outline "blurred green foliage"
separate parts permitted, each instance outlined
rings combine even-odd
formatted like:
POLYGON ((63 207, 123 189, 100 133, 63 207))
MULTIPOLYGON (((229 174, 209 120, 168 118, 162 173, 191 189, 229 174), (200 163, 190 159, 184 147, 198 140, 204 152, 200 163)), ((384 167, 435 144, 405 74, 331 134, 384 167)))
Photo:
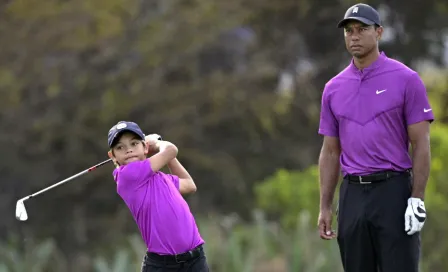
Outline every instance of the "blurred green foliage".
MULTIPOLYGON (((117 194, 111 176, 112 166, 103 168, 31 201, 27 207, 30 217, 27 222, 18 223, 13 215, 16 200, 105 159, 107 150, 106 133, 118 120, 134 120, 150 133, 159 133, 180 147, 179 158, 189 170, 198 185, 198 192, 187 198, 193 212, 200 220, 214 271, 337 271, 340 266, 336 244, 320 241, 315 225, 318 205, 318 178, 315 166, 322 139, 316 135, 319 117, 321 90, 326 82, 350 61, 343 44, 343 33, 334 27, 352 1, 301 1, 231 0, 226 1, 130 0, 78 0, 56 1, 21 0, 0 2, 0 36, 2 43, 0 54, 0 132, 2 189, 0 193, 0 229, 2 249, 0 271, 52 271, 69 271, 118 270, 131 265, 138 271, 144 248, 136 241, 127 238, 138 231, 127 209, 117 194), (233 214, 228 219, 218 220, 224 214, 233 214)), ((385 15, 385 32, 391 39, 381 41, 381 50, 415 68, 424 60, 434 62, 436 70, 424 73, 438 119, 433 128, 433 170, 428 188, 427 204, 429 216, 423 239, 426 271, 444 271, 448 264, 444 257, 448 252, 444 231, 447 188, 445 184, 446 124, 448 120, 448 72, 443 70, 443 34, 448 26, 446 1, 432 0, 421 2, 375 0, 368 3, 382 8, 385 15)))
MULTIPOLYGON (((211 271, 230 272, 266 272, 281 271, 326 272, 331 271, 342 272, 339 262, 339 253, 335 244, 322 241, 315 234, 314 228, 309 226, 310 214, 306 211, 301 212, 296 218, 295 228, 287 232, 276 222, 266 220, 262 211, 255 211, 253 215, 253 224, 248 224, 236 221, 228 222, 229 218, 221 217, 205 218, 199 219, 199 225, 203 236, 206 241, 205 250, 211 271)), ((67 271, 67 259, 55 245, 51 238, 39 244, 30 245, 24 253, 18 244, 0 244, 0 272, 17 272, 21 271, 44 272, 50 272, 67 271), (3 251, 11 251, 7 254, 3 254, 3 251)), ((140 271, 145 247, 138 235, 131 235, 125 242, 115 245, 106 253, 99 251, 93 254, 91 259, 92 268, 83 271, 101 272, 106 271, 119 272, 140 271)), ((83 259, 77 264, 80 265, 87 260, 83 259)))
POLYGON ((319 186, 318 179, 319 175, 317 166, 313 166, 303 171, 289 171, 282 169, 278 170, 274 175, 269 177, 263 182, 256 185, 255 190, 257 205, 269 214, 280 216, 280 220, 285 228, 289 229, 296 227, 297 215, 304 211, 310 212, 312 222, 317 222, 317 217, 319 210, 319 186))

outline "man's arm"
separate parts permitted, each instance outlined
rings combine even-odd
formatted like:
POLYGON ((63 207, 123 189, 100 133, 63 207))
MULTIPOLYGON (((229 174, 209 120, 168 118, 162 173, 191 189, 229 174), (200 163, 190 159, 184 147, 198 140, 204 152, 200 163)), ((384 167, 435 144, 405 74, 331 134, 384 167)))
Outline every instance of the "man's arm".
POLYGON ((339 177, 340 166, 339 159, 341 151, 339 139, 338 137, 325 136, 319 158, 320 187, 320 210, 331 210, 334 195, 338 181, 339 177))
POLYGON ((330 240, 336 237, 336 233, 331 229, 332 223, 332 204, 336 188, 338 181, 340 165, 339 164, 339 158, 341 151, 339 136, 339 123, 333 111, 331 102, 332 92, 329 84, 326 84, 322 96, 319 129, 318 133, 324 136, 323 144, 319 158, 320 188, 320 209, 318 221, 318 226, 321 239, 330 240))
POLYGON ((408 135, 412 148, 413 174, 413 182, 412 197, 419 198, 423 200, 430 169, 430 138, 429 129, 430 125, 434 120, 434 116, 427 94, 426 89, 423 82, 416 72, 410 76, 406 86, 404 110, 408 133, 408 135))
POLYGON ((171 173, 171 174, 175 175, 180 178, 179 179, 179 190, 181 194, 187 194, 196 192, 197 188, 192 178, 188 172, 182 165, 178 160, 177 158, 172 159, 167 165, 171 173))
POLYGON ((426 186, 430 171, 430 161, 431 157, 430 152, 430 122, 426 121, 422 121, 408 126, 408 133, 412 148, 413 172, 413 178, 412 197, 419 198, 424 200, 426 186))

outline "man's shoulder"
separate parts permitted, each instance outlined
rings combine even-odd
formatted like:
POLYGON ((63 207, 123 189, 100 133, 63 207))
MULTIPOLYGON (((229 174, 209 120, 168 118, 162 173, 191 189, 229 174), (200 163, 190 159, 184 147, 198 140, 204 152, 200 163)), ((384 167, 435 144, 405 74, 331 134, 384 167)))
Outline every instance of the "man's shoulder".
POLYGON ((392 58, 387 58, 382 70, 385 72, 391 72, 397 75, 398 76, 402 76, 407 77, 418 74, 417 72, 402 62, 396 59, 392 58))
POLYGON ((339 89, 340 86, 343 85, 348 82, 353 80, 357 80, 356 76, 355 76, 351 70, 350 66, 347 66, 346 68, 341 71, 336 75, 326 82, 324 90, 324 92, 331 93, 339 89))
POLYGON ((351 66, 351 64, 342 69, 338 74, 337 74, 328 81, 327 84, 336 82, 337 81, 344 81, 356 79, 356 75, 355 75, 351 66))

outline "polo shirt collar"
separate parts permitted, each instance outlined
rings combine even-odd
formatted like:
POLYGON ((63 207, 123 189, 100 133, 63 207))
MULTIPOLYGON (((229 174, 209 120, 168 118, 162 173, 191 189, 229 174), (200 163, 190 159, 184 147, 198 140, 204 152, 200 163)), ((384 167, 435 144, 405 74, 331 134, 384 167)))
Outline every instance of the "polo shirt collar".
MULTIPOLYGON (((379 67, 385 62, 387 58, 386 54, 382 51, 377 59, 370 65, 369 66, 362 69, 362 73, 364 74, 373 70, 374 70, 379 67)), ((351 70, 355 72, 360 73, 361 71, 356 67, 354 63, 354 59, 352 59, 350 65, 351 70)))

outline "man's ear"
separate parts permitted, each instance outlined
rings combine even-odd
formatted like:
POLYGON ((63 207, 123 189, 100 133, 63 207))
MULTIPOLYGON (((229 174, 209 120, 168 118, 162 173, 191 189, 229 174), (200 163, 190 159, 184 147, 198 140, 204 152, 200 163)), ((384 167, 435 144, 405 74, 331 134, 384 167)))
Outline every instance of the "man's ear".
POLYGON ((380 26, 376 29, 377 35, 377 40, 379 41, 381 38, 383 34, 384 28, 381 26, 380 26))

